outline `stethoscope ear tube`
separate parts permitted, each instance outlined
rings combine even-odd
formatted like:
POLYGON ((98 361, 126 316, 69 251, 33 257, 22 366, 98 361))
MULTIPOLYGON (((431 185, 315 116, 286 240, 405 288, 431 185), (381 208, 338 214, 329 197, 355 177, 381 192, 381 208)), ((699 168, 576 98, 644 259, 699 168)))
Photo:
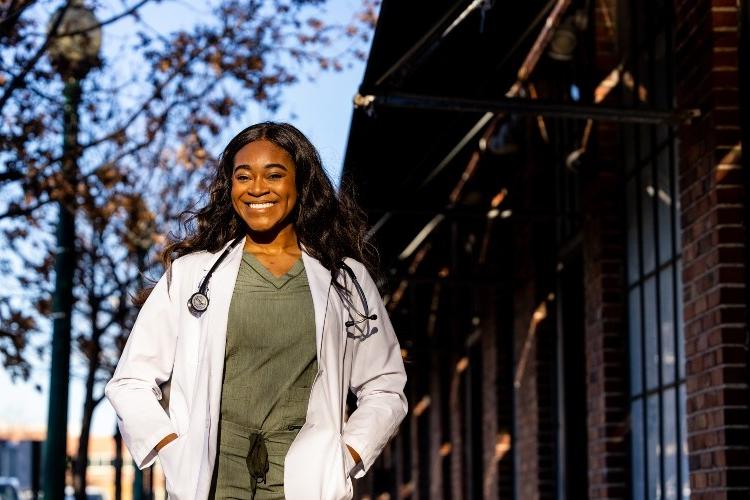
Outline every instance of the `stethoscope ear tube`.
MULTIPOLYGON (((347 329, 369 320, 376 320, 378 316, 375 314, 370 315, 368 303, 363 290, 353 270, 346 264, 341 260, 338 265, 350 276, 359 296, 364 309, 364 314, 359 313, 355 308, 354 313, 361 318, 357 320, 351 319, 345 322, 347 329)), ((371 329, 367 325, 367 333, 362 337, 365 338, 377 332, 377 327, 371 329)), ((348 336, 356 336, 353 334, 348 332, 348 336)))

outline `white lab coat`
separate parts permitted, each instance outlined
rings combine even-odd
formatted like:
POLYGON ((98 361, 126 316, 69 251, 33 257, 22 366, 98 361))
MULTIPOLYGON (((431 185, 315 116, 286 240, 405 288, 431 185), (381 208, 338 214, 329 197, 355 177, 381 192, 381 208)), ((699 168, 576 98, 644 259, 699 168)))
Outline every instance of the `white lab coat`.
MULTIPOLYGON (((187 302, 220 253, 197 252, 174 260, 170 288, 164 275, 158 282, 139 314, 114 374, 105 391, 117 414, 121 435, 139 468, 149 467, 156 459, 155 444, 171 433, 177 433, 177 439, 163 447, 158 455, 166 477, 169 497, 176 500, 204 500, 208 496, 216 454, 228 311, 243 252, 243 243, 236 246, 212 275, 209 292, 210 306, 199 319, 188 311, 187 302), (168 413, 162 409, 160 385, 172 377, 168 413)), ((318 370, 312 387, 305 422, 285 457, 284 486, 286 498, 294 500, 343 499, 352 497, 352 485, 347 468, 347 443, 359 453, 363 463, 355 469, 354 478, 363 476, 397 429, 408 408, 403 391, 406 378, 399 345, 377 288, 363 265, 352 259, 346 259, 361 284, 371 312, 378 316, 368 325, 378 331, 363 339, 348 338, 344 322, 352 315, 332 284, 331 273, 303 248, 302 257, 314 304, 318 370), (357 396, 358 408, 345 420, 346 387, 357 396)), ((357 311, 364 310, 352 283, 348 283, 357 311)))

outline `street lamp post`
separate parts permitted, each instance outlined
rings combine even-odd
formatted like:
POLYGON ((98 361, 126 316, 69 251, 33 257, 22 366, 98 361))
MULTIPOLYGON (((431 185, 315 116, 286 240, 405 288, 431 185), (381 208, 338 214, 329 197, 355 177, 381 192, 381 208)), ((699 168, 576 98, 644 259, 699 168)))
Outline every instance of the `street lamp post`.
POLYGON ((97 66, 101 39, 99 23, 91 10, 85 7, 82 0, 74 0, 56 12, 50 22, 50 27, 57 25, 57 33, 52 33, 48 53, 51 62, 61 75, 64 83, 63 134, 63 149, 60 181, 59 216, 57 227, 57 243, 55 263, 55 290, 53 298, 53 328, 47 434, 44 453, 44 500, 64 500, 65 476, 67 461, 67 427, 68 393, 71 341, 71 318, 73 307, 73 284, 76 265, 75 242, 76 188, 78 180, 78 159, 80 152, 78 141, 79 122, 78 109, 81 99, 80 82, 91 68, 97 66))
POLYGON ((115 471, 114 485, 115 491, 115 500, 122 500, 122 467, 123 463, 122 456, 122 437, 118 427, 116 427, 114 435, 115 447, 115 455, 113 464, 115 471))

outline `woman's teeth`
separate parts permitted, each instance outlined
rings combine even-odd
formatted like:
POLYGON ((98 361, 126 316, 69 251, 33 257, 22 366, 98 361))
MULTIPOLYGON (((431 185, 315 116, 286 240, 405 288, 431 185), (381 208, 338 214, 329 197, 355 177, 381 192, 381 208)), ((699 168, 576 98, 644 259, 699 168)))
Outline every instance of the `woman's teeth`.
POLYGON ((273 205, 272 201, 267 203, 250 203, 247 205, 251 208, 258 209, 268 208, 272 206, 273 205))

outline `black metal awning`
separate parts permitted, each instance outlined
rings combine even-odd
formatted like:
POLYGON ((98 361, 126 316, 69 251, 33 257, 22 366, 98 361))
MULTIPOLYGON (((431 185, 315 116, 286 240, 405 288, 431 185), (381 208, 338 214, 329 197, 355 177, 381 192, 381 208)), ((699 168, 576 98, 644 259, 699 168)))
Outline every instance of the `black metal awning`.
MULTIPOLYGON (((543 79, 554 81, 580 80, 580 67, 546 58, 542 52, 554 27, 571 10, 584 6, 588 2, 569 0, 529 0, 522 2, 490 2, 482 0, 416 0, 410 1, 384 0, 366 69, 355 105, 344 165, 344 174, 358 189, 360 202, 370 213, 385 263, 392 262, 431 219, 430 215, 444 213, 452 191, 465 173, 464 167, 473 161, 480 139, 490 127, 500 127, 498 119, 512 123, 519 115, 562 120, 597 121, 677 125, 697 116, 694 110, 649 109, 642 104, 628 108, 599 102, 573 101, 560 92, 560 99, 536 99, 524 92, 518 82, 528 73, 529 55, 537 52, 531 68, 543 79), (382 212, 389 205, 393 210, 382 212)), ((485 208, 474 206, 472 188, 483 192, 484 199, 501 183, 504 173, 522 165, 521 154, 493 158, 494 169, 484 169, 460 200, 461 207, 481 213, 485 208)), ((596 84, 590 77, 586 95, 593 95, 596 84)))

